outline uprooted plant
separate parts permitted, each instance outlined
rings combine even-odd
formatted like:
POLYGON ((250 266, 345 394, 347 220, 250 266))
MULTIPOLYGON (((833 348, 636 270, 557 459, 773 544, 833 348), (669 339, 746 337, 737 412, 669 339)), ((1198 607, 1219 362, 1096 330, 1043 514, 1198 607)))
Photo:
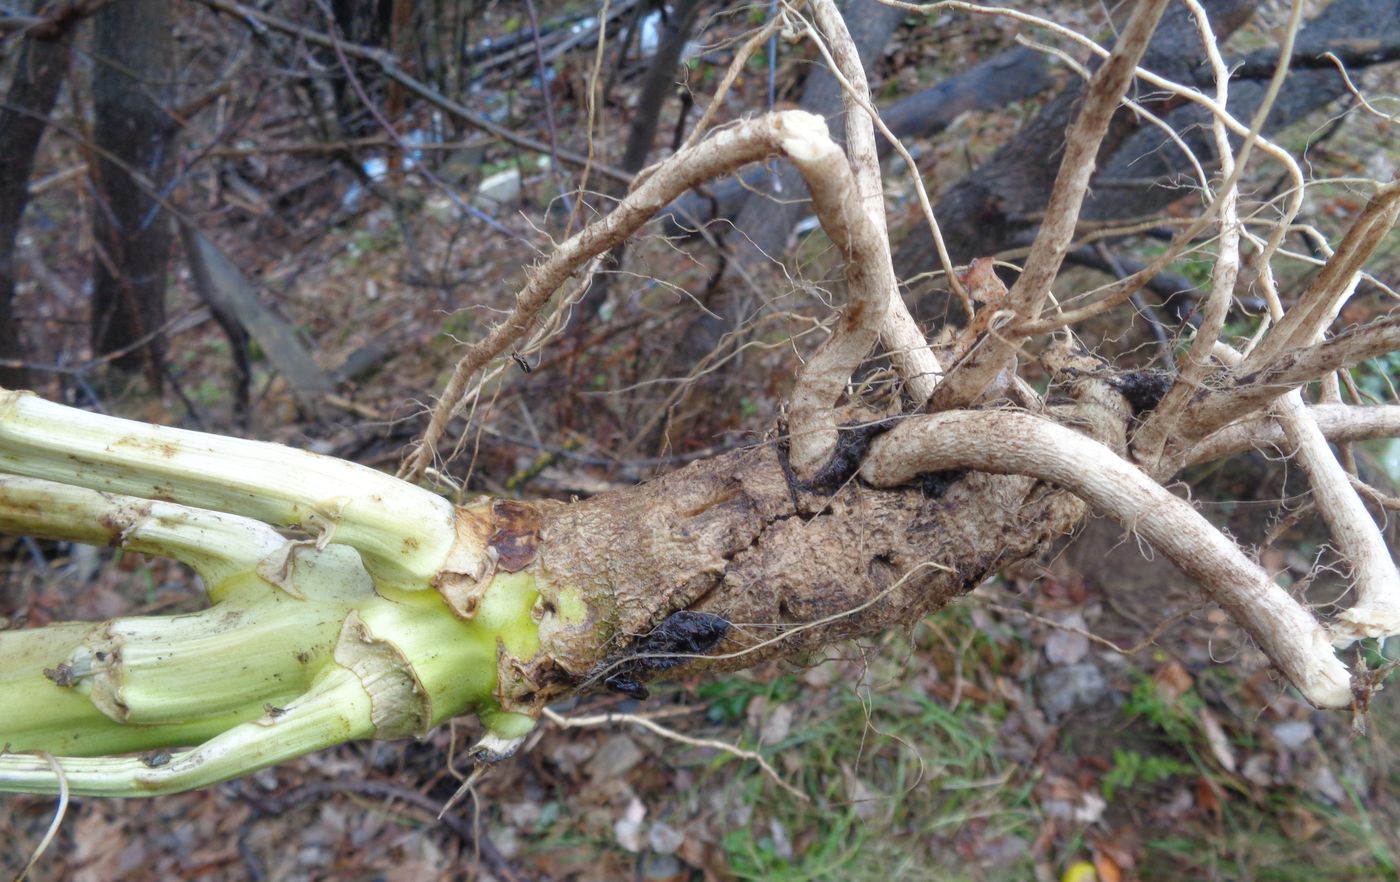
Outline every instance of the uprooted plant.
MULTIPOLYGON (((1295 160, 1226 110, 1229 73, 1213 53, 1214 96, 1156 78, 1137 66, 1167 0, 1143 0, 1089 80, 1040 232, 1009 291, 986 260, 948 278, 974 311, 966 327, 932 347, 906 311, 891 261, 868 86, 832 0, 815 0, 807 11, 786 9, 789 25, 820 43, 846 88, 847 145, 835 144, 820 118, 798 111, 776 112, 716 130, 642 173, 614 211, 572 236, 530 272, 513 313, 465 352, 401 477, 289 448, 125 421, 55 405, 21 392, 0 392, 0 529, 169 556, 196 569, 213 603, 199 614, 60 624, 0 633, 0 789, 140 796, 204 786, 352 738, 409 738, 463 712, 477 713, 488 732, 476 749, 486 758, 510 754, 550 704, 583 690, 608 689, 643 697, 647 680, 663 675, 731 670, 913 621, 972 589, 1000 568, 1043 551, 1094 509, 1113 517, 1179 565, 1227 609, 1294 687, 1318 708, 1364 707, 1377 685, 1373 671, 1347 668, 1336 648, 1400 633, 1400 577, 1380 532, 1327 441, 1400 434, 1400 406, 1345 406, 1331 393, 1338 370, 1400 348, 1400 321, 1393 315, 1331 335, 1334 320, 1400 210, 1400 180, 1381 184, 1296 303, 1282 303, 1270 268, 1300 207, 1305 183, 1295 160), (824 231, 843 261, 847 297, 824 343, 806 359, 784 414, 766 442, 695 463, 649 483, 571 503, 477 498, 459 506, 420 486, 454 417, 482 390, 484 372, 510 351, 540 346, 573 296, 559 290, 689 188, 775 155, 801 169, 824 231), (1072 243, 1096 154, 1114 113, 1138 78, 1210 110, 1220 162, 1215 181, 1201 179, 1203 209, 1151 265, 1073 308, 1052 301, 1049 289, 1072 243), (1352 565, 1353 605, 1325 623, 1166 485, 1187 466, 1263 444, 1275 444, 1305 469, 1336 546, 1352 565), (1175 374, 1118 370, 1077 345, 1068 325, 1123 304, 1139 285, 1208 233, 1218 251, 1202 319, 1175 374), (1247 163, 1261 156, 1281 164, 1295 183, 1263 226, 1240 211, 1239 183, 1247 163), (1223 337, 1246 242, 1268 312, 1242 346, 1223 337), (877 345, 903 381, 902 395, 867 401, 849 387, 877 345), (1037 391, 1017 373, 1030 339, 1055 334, 1038 357, 1054 375, 1051 391, 1037 391), (1310 404, 1302 389, 1321 379, 1323 400, 1310 404)), ((1215 47, 1205 14, 1191 3, 1206 47, 1215 47)))

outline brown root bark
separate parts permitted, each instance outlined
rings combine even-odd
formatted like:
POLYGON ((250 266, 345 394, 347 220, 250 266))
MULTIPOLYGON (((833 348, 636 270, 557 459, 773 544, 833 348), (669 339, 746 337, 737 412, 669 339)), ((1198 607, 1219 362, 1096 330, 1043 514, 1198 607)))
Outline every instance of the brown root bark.
POLYGON ((533 564, 542 599, 541 653, 511 701, 512 709, 530 712, 569 692, 616 686, 619 673, 641 682, 654 676, 742 669, 771 658, 796 656, 830 643, 910 625, 966 593, 1005 566, 1038 553, 1081 521, 1086 509, 1077 498, 1028 477, 967 473, 939 474, 903 487, 879 490, 852 478, 831 495, 810 491, 794 481, 782 445, 771 443, 696 463, 647 484, 571 504, 538 502, 542 523, 539 559, 533 564), (650 638, 681 610, 719 617, 725 624, 724 639, 707 652, 653 652, 650 638))

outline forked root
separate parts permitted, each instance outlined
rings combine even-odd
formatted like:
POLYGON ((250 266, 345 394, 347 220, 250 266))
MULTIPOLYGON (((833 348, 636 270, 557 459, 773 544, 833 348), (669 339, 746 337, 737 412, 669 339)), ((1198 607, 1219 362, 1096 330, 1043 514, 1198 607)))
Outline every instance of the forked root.
POLYGON ((860 476, 878 487, 898 486, 925 472, 967 468, 996 473, 1027 475, 1062 486, 1148 540, 1227 609, 1272 661, 1312 704, 1324 708, 1344 708, 1352 703, 1351 679, 1345 666, 1333 653, 1329 631, 1234 544, 1196 511, 1104 445, 1067 428, 1035 416, 1021 412, 963 411, 911 418, 875 441, 860 476))
POLYGON ((1392 559, 1383 536, 1370 516, 1341 464, 1329 448, 1326 439, 1297 389, 1281 397, 1274 410, 1285 435, 1295 451, 1294 457, 1307 473, 1317 506, 1338 548, 1351 566, 1356 598, 1354 605, 1340 614, 1333 626, 1333 640, 1337 646, 1347 646, 1362 638, 1384 638, 1400 633, 1400 573, 1392 559))
POLYGON ((822 226, 844 257, 851 300, 831 336, 804 368, 792 395, 793 466, 801 478, 809 479, 828 461, 838 442, 833 407, 856 368, 876 343, 894 288, 888 242, 878 221, 865 210, 852 167, 838 145, 830 138, 824 119, 803 111, 782 111, 738 123, 644 171, 617 209, 562 243, 547 260, 533 268, 511 314, 469 349, 458 363, 417 449, 407 460, 400 474, 415 481, 431 463, 449 422, 465 402, 470 378, 533 327, 559 287, 589 260, 626 240, 674 199, 692 187, 774 154, 785 156, 800 170, 812 194, 813 206, 822 226))
MULTIPOLYGON (((1299 464, 1307 476, 1317 506, 1339 552, 1350 565, 1356 596, 1352 607, 1339 614, 1332 628, 1334 644, 1342 648, 1364 638, 1385 638, 1400 633, 1400 576, 1380 529, 1371 518, 1343 466, 1328 445, 1328 438, 1298 388, 1278 397, 1271 412, 1281 430, 1293 460, 1299 464)), ((1239 366, 1241 356, 1222 344, 1215 347, 1215 356, 1233 368, 1239 366)))
POLYGON ((847 154, 851 161, 860 195, 881 241, 868 272, 868 283, 886 288, 888 305, 880 329, 881 341, 904 380, 906 390, 916 407, 922 407, 932 395, 943 369, 900 294, 889 248, 885 214, 883 182, 874 130, 874 104, 858 51, 834 0, 819 0, 812 5, 813 16, 831 47, 828 60, 834 74, 842 83, 846 125, 847 154))

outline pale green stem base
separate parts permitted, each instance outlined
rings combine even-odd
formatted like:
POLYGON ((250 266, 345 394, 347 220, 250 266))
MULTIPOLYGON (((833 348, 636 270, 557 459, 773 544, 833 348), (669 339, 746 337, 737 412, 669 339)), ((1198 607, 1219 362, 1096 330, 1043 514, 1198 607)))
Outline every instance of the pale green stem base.
POLYGON ((488 727, 487 750, 504 750, 528 734, 531 718, 502 710, 496 696, 498 652, 529 659, 539 648, 534 578, 526 573, 496 573, 457 532, 456 510, 437 496, 363 467, 282 447, 156 427, 78 411, 0 389, 0 471, 0 514, 0 530, 163 555, 189 563, 204 581, 214 604, 194 614, 61 624, 0 634, 0 791, 58 792, 60 774, 73 794, 150 795, 205 786, 351 739, 415 737, 453 716, 475 711, 488 727), (457 580, 481 573, 474 615, 461 618, 434 588, 434 578, 448 566, 457 580), (288 538, 272 526, 301 530, 308 538, 288 538))

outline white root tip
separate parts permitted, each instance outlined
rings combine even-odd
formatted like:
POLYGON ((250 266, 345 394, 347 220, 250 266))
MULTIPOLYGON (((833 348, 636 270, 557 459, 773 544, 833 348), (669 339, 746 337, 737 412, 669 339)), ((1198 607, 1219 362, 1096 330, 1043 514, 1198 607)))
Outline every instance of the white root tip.
POLYGON ((1344 648, 1359 640, 1369 638, 1384 638, 1400 634, 1400 609, 1390 605, 1368 605, 1354 607, 1340 614, 1332 626, 1333 647, 1344 648))
POLYGON ((1307 700, 1317 707, 1323 709, 1338 709, 1350 707, 1353 701, 1352 678, 1345 664, 1337 656, 1328 642, 1326 632, 1319 627, 1313 636, 1311 658, 1313 662, 1296 676, 1292 677, 1294 684, 1307 700))
POLYGON ((488 732, 470 749, 470 754, 479 761, 487 763, 499 762, 509 758, 516 753, 526 740, 526 736, 510 738, 488 732))
POLYGON ((820 116, 805 111, 793 110, 779 114, 778 124, 782 133, 783 150, 792 161, 800 165, 817 161, 834 152, 839 152, 839 148, 831 138, 825 120, 820 116))

